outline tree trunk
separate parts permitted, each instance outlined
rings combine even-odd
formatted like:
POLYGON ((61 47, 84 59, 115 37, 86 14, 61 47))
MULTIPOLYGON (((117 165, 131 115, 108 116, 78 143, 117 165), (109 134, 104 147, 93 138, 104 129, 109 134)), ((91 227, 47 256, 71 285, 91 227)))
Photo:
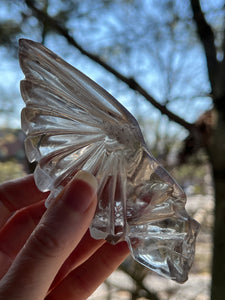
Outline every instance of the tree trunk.
POLYGON ((224 299, 225 295, 225 118, 222 111, 216 111, 215 126, 213 129, 212 135, 211 142, 209 146, 209 154, 211 159, 214 178, 215 196, 215 208, 214 235, 214 247, 213 252, 212 275, 211 300, 219 300, 224 299))

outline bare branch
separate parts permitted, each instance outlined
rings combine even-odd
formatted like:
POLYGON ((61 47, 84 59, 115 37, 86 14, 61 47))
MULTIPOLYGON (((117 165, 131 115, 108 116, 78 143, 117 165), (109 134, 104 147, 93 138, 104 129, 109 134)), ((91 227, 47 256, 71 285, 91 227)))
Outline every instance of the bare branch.
POLYGON ((47 22, 49 27, 53 30, 56 31, 65 37, 69 43, 75 47, 84 55, 88 57, 95 62, 100 65, 105 69, 112 74, 117 78, 128 85, 132 89, 138 92, 149 102, 155 107, 160 110, 161 113, 167 115, 170 120, 173 121, 182 126, 189 131, 191 131, 194 129, 194 125, 186 121, 171 111, 164 105, 161 104, 157 101, 141 86, 139 84, 135 79, 127 77, 122 74, 105 62, 99 56, 89 52, 82 47, 69 33, 67 29, 63 26, 56 20, 48 15, 47 13, 36 8, 31 0, 25 0, 27 6, 35 13, 39 20, 42 20, 42 22, 47 22))
POLYGON ((213 31, 209 24, 207 22, 203 13, 201 9, 200 2, 199 0, 191 0, 191 4, 193 13, 193 17, 196 23, 197 27, 197 31, 200 39, 203 45, 206 55, 209 76, 212 86, 213 91, 216 84, 215 80, 218 76, 215 76, 219 66, 219 64, 217 60, 217 53, 215 45, 215 39, 213 31))

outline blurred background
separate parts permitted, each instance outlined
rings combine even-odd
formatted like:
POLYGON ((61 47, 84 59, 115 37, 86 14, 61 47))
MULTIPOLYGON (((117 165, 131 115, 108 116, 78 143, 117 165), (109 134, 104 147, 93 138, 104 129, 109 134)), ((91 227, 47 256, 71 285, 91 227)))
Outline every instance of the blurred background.
POLYGON ((225 2, 221 0, 140 0, 73 0, 43 0, 39 1, 21 0, 0 0, 0 182, 23 176, 33 171, 33 167, 26 160, 23 144, 25 136, 20 129, 20 112, 24 105, 20 93, 19 83, 23 76, 18 64, 18 39, 28 38, 42 43, 105 88, 127 108, 137 119, 152 153, 177 180, 188 195, 187 207, 188 212, 201 223, 201 231, 197 240, 196 257, 188 281, 182 285, 162 278, 128 259, 89 299, 143 299, 162 300, 171 299, 222 300, 225 294, 225 189, 225 66, 224 52, 225 46, 225 2))

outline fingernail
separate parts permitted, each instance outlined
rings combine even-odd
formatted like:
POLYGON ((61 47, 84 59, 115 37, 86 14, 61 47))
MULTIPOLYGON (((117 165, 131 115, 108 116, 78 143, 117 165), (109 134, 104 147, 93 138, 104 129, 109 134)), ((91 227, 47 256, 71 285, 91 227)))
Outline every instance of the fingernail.
POLYGON ((77 172, 73 179, 80 180, 84 181, 90 185, 93 189, 95 192, 97 189, 97 180, 95 176, 90 173, 86 172, 88 171, 80 170, 81 171, 77 172))
POLYGON ((74 210, 80 212, 85 212, 89 207, 93 201, 95 196, 96 196, 97 186, 97 180, 92 174, 82 170, 81 169, 74 177, 70 182, 67 187, 66 187, 62 197, 62 201, 68 205, 74 210))

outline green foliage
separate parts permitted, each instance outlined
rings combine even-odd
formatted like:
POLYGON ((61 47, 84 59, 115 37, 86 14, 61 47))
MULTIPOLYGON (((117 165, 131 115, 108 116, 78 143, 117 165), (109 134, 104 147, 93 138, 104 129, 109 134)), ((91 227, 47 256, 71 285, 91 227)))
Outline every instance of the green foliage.
POLYGON ((16 130, 5 128, 0 128, 0 182, 3 182, 12 179, 18 178, 23 176, 26 174, 25 170, 27 166, 27 162, 25 158, 24 148, 23 145, 25 136, 21 130, 16 130))
POLYGON ((202 194, 202 195, 206 194, 206 190, 205 185, 206 184, 205 180, 205 176, 208 172, 207 167, 207 165, 201 164, 197 164, 189 163, 187 164, 183 164, 180 166, 178 166, 172 170, 171 174, 176 178, 179 183, 185 190, 188 194, 202 194))
POLYGON ((17 160, 12 160, 10 161, 4 162, 0 162, 0 182, 8 181, 9 180, 19 178, 25 176, 26 174, 24 170, 24 166, 16 161, 17 160))

